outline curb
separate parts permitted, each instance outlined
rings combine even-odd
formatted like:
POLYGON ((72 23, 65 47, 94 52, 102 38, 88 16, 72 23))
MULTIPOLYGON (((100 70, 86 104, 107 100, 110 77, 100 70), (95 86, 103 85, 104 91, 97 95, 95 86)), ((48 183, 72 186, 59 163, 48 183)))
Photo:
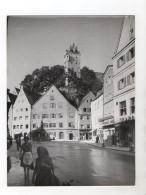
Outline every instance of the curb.
POLYGON ((135 155, 135 152, 133 151, 128 151, 117 149, 110 148, 97 146, 92 144, 92 143, 83 142, 85 143, 93 146, 101 149, 107 149, 111 150, 116 151, 124 152, 128 154, 128 153, 131 154, 135 155))

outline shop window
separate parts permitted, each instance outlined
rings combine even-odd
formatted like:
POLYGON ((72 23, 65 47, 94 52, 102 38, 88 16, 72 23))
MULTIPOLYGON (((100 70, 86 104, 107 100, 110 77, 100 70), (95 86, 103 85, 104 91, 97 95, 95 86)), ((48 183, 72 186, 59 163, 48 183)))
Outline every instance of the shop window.
POLYGON ((122 101, 124 102, 120 102, 120 115, 123 116, 127 114, 126 105, 126 101, 122 101))
POLYGON ((131 114, 134 114, 135 112, 135 98, 131 98, 130 101, 131 99, 131 114))
POLYGON ((130 85, 134 83, 135 83, 135 72, 131 73, 131 74, 127 76, 127 84, 130 85))

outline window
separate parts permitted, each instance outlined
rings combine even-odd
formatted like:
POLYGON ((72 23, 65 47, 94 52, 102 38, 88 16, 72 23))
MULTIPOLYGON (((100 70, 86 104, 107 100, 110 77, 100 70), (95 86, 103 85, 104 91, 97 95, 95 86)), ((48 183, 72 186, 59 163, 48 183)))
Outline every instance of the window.
POLYGON ((33 115, 33 119, 39 119, 39 115, 38 114, 34 114, 36 115, 33 115))
POLYGON ((88 112, 91 112, 91 108, 86 108, 87 113, 88 112))
POLYGON ((61 127, 63 127, 63 123, 59 123, 59 127, 63 128, 61 127))
POLYGON ((36 128, 37 126, 36 122, 34 125, 33 123, 33 128, 36 128))
POLYGON ((74 113, 69 112, 71 113, 69 113, 69 118, 74 118, 74 113))
POLYGON ((58 104, 58 108, 62 108, 63 106, 62 107, 62 102, 59 102, 58 104))
POLYGON ((21 117, 20 115, 19 120, 22 120, 22 116, 21 117))
POLYGON ((126 57, 127 61, 132 60, 130 59, 134 58, 135 54, 135 47, 131 48, 126 54, 126 57))
POLYGON ((16 125, 13 125, 13 129, 16 129, 16 125))
POLYGON ((81 129, 84 129, 84 125, 81 125, 81 129))
POLYGON ((50 108, 56 108, 56 104, 54 103, 50 103, 50 108))
POLYGON ((56 118, 56 114, 52 113, 50 114, 50 118, 56 118))
POLYGON ((54 95, 50 95, 50 100, 54 100, 54 95))
POLYGON ((58 116, 58 118, 63 118, 63 114, 61 113, 59 113, 58 116))
POLYGON ((129 85, 135 83, 135 72, 131 73, 131 74, 127 76, 127 84, 129 85))
POLYGON ((56 123, 51 123, 50 122, 49 127, 56 127, 56 123))
POLYGON ((20 125, 20 129, 23 129, 23 125, 20 125))
POLYGON ((14 117, 14 121, 18 120, 17 119, 17 117, 14 117))
POLYGON ((70 127, 74 128, 75 126, 73 122, 69 122, 71 123, 68 123, 68 127, 70 127))
POLYGON ((122 79, 118 82, 118 90, 120 90, 124 88, 125 86, 126 88, 126 77, 122 79))
POLYGON ((23 108, 21 108, 20 110, 22 113, 23 109, 23 108))
POLYGON ((42 117, 43 119, 48 118, 48 114, 42 114, 42 117))
POLYGON ((117 61, 117 68, 119 68, 125 64, 125 56, 121 56, 117 61))
POLYGON ((122 101, 124 102, 120 102, 120 115, 123 116, 127 114, 126 107, 126 101, 122 101))
POLYGON ((43 103, 43 109, 47 109, 47 103, 43 103))
POLYGON ((87 124, 87 128, 89 129, 90 128, 90 124, 87 124))
POLYGON ((19 129, 19 125, 17 125, 17 129, 19 129))
POLYGON ((84 116, 80 116, 80 120, 84 120, 84 116))
POLYGON ((86 112, 86 108, 83 108, 83 112, 86 112))
POLYGON ((25 116, 25 120, 28 120, 28 116, 25 116))
POLYGON ((28 108, 26 108, 26 111, 28 111, 28 108))
POLYGON ((27 124, 26 123, 25 128, 28 129, 29 125, 27 124))
POLYGON ((134 114, 135 112, 135 98, 131 98, 130 101, 131 99, 131 114, 134 114))
POLYGON ((46 128, 48 128, 48 123, 43 123, 43 127, 46 128))
POLYGON ((87 115, 87 120, 90 120, 90 116, 87 115))

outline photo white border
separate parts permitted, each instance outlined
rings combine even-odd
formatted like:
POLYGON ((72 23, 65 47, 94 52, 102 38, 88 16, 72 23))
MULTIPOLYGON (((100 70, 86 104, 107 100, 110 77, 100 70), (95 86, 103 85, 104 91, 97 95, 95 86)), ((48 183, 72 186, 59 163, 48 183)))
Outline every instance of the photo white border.
POLYGON ((31 0, 0 0, 1 5, 0 14, 0 101, 0 117, 1 121, 0 126, 1 135, 0 144, 0 192, 2 195, 9 194, 13 195, 14 194, 33 194, 37 195, 41 193, 49 194, 53 195, 60 194, 85 194, 114 195, 146 195, 146 119, 146 57, 146 1, 144 0, 79 0, 74 0, 70 1, 64 0, 49 0, 51 1, 43 0, 39 1, 31 0), (7 160, 6 139, 6 118, 7 114, 6 107, 7 95, 6 97, 7 79, 7 68, 6 33, 6 21, 8 15, 135 15, 136 23, 136 186, 106 186, 88 187, 84 186, 80 187, 75 187, 71 186, 67 187, 7 187, 7 165, 6 158, 7 160))

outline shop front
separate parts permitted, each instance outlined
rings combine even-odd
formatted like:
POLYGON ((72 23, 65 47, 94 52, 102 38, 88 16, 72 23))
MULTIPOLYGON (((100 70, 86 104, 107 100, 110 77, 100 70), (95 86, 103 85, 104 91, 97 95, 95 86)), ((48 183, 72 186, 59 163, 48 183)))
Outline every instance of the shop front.
POLYGON ((131 121, 126 121, 116 124, 115 123, 115 128, 116 144, 117 146, 128 147, 132 147, 130 146, 135 145, 135 120, 131 121))

